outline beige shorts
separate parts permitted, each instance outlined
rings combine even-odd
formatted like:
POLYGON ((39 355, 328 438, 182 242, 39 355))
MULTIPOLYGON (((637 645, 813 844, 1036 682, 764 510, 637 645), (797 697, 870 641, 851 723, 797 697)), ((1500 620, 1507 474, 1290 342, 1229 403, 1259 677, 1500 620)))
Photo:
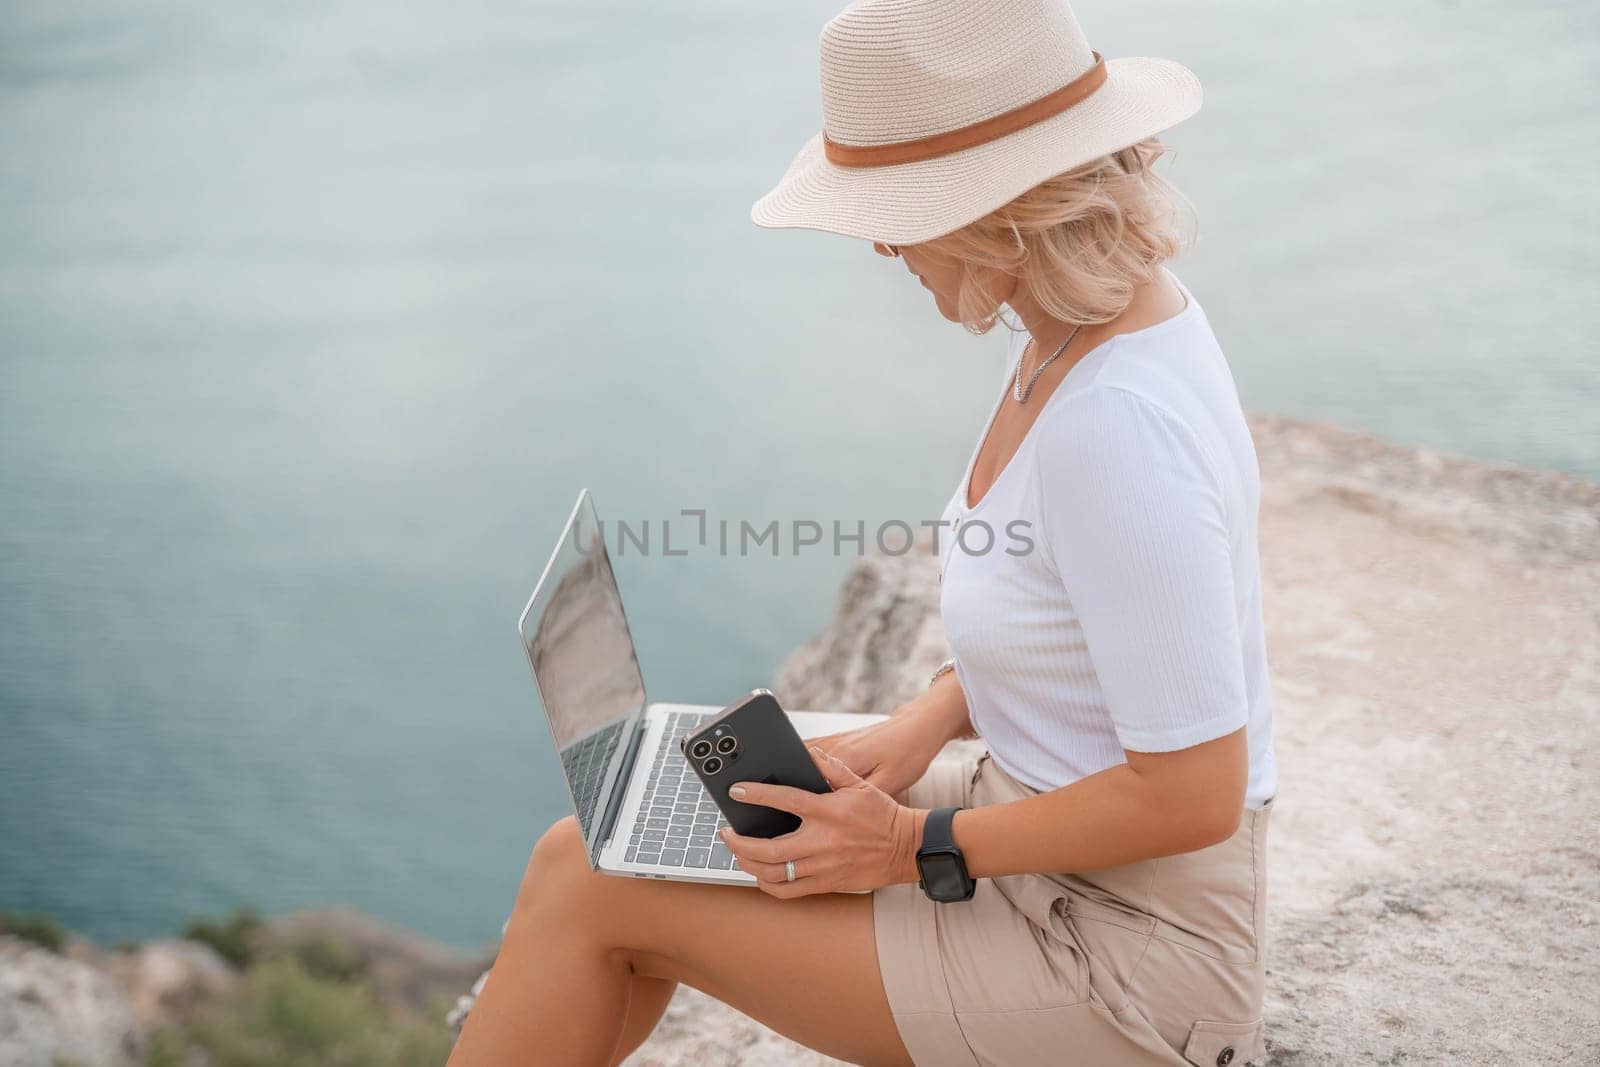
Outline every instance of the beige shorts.
MULTIPOLYGON (((1228 841, 1197 852, 1079 874, 1035 874, 979 880, 974 898, 966 903, 934 904, 914 885, 887 886, 874 894, 876 941, 885 990, 902 1040, 918 1066, 940 1065, 1149 1064, 1237 1067, 1265 1055, 1263 1026, 1266 809, 1246 810, 1239 829, 1228 841)), ((978 807, 1034 795, 986 755, 937 761, 909 793, 912 805, 978 807)))

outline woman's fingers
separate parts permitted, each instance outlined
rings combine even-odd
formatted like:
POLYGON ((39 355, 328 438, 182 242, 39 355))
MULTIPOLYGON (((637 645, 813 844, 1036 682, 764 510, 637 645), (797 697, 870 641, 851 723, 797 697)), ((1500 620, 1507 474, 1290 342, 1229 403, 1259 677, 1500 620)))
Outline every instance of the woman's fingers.
POLYGON ((809 740, 808 745, 822 750, 863 775, 871 773, 881 765, 880 757, 871 744, 865 742, 867 728, 860 730, 845 732, 809 740))
POLYGON ((795 839, 800 831, 770 839, 740 835, 729 828, 721 831, 723 841, 734 855, 741 860, 747 859, 762 863, 781 865, 801 851, 801 846, 796 846, 795 839))
POLYGON ((752 875, 762 882, 783 882, 788 880, 785 863, 765 862, 741 857, 735 854, 736 862, 740 869, 752 875))
POLYGON ((738 867, 757 878, 759 889, 773 896, 784 899, 813 894, 833 891, 831 879, 820 876, 814 869, 818 865, 811 859, 794 859, 796 878, 791 882, 788 877, 787 859, 764 860, 755 858, 748 853, 761 852, 766 855, 776 856, 784 854, 786 849, 777 843, 779 839, 743 838, 730 832, 724 835, 734 853, 738 867), (753 850, 742 846, 751 842, 759 843, 753 850), (777 846, 770 848, 762 848, 763 844, 777 846))
MULTIPOLYGON (((784 883, 789 881, 787 867, 787 862, 765 862, 736 856, 739 868, 756 877, 762 883, 784 883)), ((795 867, 795 881, 809 880, 814 883, 829 872, 831 865, 818 857, 808 857, 793 860, 795 867)))
POLYGON ((740 782, 730 787, 728 794, 740 802, 774 808, 792 813, 803 818, 814 811, 818 795, 804 790, 782 785, 754 782, 740 782))
POLYGON ((771 806, 799 815, 804 822, 795 832, 770 839, 749 837, 724 829, 721 836, 743 870, 755 876, 762 891, 783 898, 855 888, 874 888, 877 883, 858 885, 862 856, 875 856, 884 851, 892 826, 895 803, 890 797, 858 776, 848 765, 814 745, 810 755, 835 792, 819 795, 788 787, 749 782, 739 783, 730 790, 742 802, 771 806), (786 862, 793 860, 799 868, 791 882, 786 862), (842 855, 851 859, 841 865, 842 855))
POLYGON ((768 895, 780 899, 790 899, 833 891, 831 887, 819 878, 805 878, 790 882, 783 881, 777 882, 758 881, 757 888, 768 895))
POLYGON ((830 785, 836 789, 846 788, 855 784, 862 783, 863 779, 845 763, 819 747, 812 746, 811 751, 815 763, 830 785))

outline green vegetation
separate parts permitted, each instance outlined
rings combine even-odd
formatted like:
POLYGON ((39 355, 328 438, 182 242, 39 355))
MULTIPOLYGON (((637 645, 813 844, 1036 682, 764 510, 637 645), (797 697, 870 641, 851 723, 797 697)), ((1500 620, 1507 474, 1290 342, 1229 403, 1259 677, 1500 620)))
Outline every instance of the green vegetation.
POLYGON ((363 977, 366 969, 365 962, 359 954, 344 941, 325 935, 314 935, 300 939, 290 946, 289 953, 311 977, 334 982, 347 982, 363 977))
POLYGON ((150 1044, 147 1067, 179 1067, 197 1060, 220 1067, 286 1067, 311 1063, 331 1067, 437 1067, 447 1059, 452 1041, 439 1016, 428 1021, 395 1015, 384 1009, 366 985, 358 980, 317 977, 293 954, 260 962, 249 969, 238 991, 203 1010, 187 1026, 157 1033, 150 1044))
POLYGON ((65 932, 55 920, 45 915, 17 913, 0 911, 0 933, 33 943, 52 952, 60 952, 65 942, 65 932))
POLYGON ((261 919, 257 913, 249 909, 239 909, 221 921, 193 919, 186 923, 180 932, 181 937, 207 944, 232 965, 239 968, 247 967, 255 958, 261 919))
MULTIPOLYGON (((389 1007, 380 999, 368 978, 365 957, 342 938, 310 933, 288 943, 273 943, 256 912, 243 909, 221 919, 192 918, 181 930, 182 937, 207 944, 239 971, 240 980, 225 992, 187 1006, 172 1024, 148 1036, 146 1067, 439 1067, 449 1056, 453 1038, 444 1022, 446 1004, 431 1005, 422 1013, 389 1007)), ((62 926, 47 916, 0 911, 0 932, 60 952, 67 938, 62 926)), ((77 1067, 63 1062, 52 1067, 77 1067)))

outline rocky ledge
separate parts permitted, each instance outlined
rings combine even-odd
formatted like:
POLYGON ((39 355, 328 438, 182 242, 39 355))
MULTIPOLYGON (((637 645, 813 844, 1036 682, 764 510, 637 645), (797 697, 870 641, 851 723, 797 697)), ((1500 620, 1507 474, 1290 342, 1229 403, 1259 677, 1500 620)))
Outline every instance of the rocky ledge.
POLYGON ((179 938, 165 938, 109 949, 41 922, 20 936, 0 931, 0 1067, 98 1067, 278 1063, 382 1063, 400 1066, 442 1062, 450 1040, 442 1022, 443 1007, 487 965, 487 953, 467 954, 346 908, 327 908, 292 913, 263 921, 242 915, 179 938))
MULTIPOLYGON (((1600 486, 1566 475, 1446 457, 1323 425, 1260 416, 1252 421, 1265 483, 1261 536, 1281 787, 1269 837, 1269 1050, 1272 1065, 1420 1062, 1465 1064, 1600 1063, 1600 765, 1600 486)), ((834 620, 782 666, 773 688, 791 706, 886 711, 915 692, 946 653, 937 611, 937 579, 931 558, 864 559, 847 579, 834 620)), ((829 1064, 693 990, 682 990, 656 1034, 632 1061, 640 1065, 829 1064)))

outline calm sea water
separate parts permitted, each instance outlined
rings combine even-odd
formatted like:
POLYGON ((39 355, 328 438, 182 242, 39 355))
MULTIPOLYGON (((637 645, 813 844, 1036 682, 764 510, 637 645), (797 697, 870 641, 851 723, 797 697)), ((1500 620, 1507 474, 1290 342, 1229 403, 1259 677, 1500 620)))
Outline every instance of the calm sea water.
MULTIPOLYGON (((577 488, 589 484, 609 515, 640 521, 699 507, 726 518, 867 521, 937 515, 990 402, 1001 341, 971 338, 937 320, 923 290, 860 244, 821 235, 756 231, 745 213, 816 124, 815 37, 835 3, 653 5, 551 1, 274 4, 12 1, 0 21, 0 907, 45 910, 102 939, 154 935, 194 913, 343 901, 464 945, 496 931, 531 841, 565 806, 512 624, 577 488)), ((1102 52, 1184 58, 1208 83, 1207 111, 1176 134, 1175 178, 1198 204, 1202 240, 1179 270, 1210 311, 1250 407, 1333 420, 1443 449, 1600 475, 1597 327, 1600 20, 1593 5, 1383 2, 1189 5, 1084 0, 1078 14, 1102 52)), ((784 653, 823 623, 848 562, 826 553, 741 559, 700 552, 617 561, 652 694, 718 704, 767 679, 784 653)))

